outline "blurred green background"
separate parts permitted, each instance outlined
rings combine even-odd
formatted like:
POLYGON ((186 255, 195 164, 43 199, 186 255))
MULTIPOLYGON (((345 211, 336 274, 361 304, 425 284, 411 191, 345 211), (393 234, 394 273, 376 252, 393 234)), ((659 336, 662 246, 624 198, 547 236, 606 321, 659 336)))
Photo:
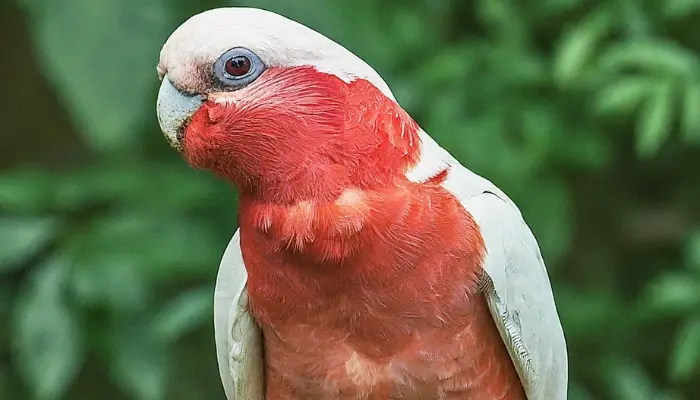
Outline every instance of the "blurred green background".
POLYGON ((96 1, 90 0, 24 0, 0 4, 0 53, 2 144, 0 148, 0 399, 223 399, 215 358, 212 322, 212 291, 220 257, 236 225, 236 194, 227 184, 187 167, 161 136, 155 117, 157 52, 169 33, 189 15, 216 6, 242 4, 266 7, 301 21, 338 41, 372 64, 387 80, 400 102, 420 124, 469 167, 492 180, 516 200, 539 240, 549 268, 570 351, 570 400, 700 399, 700 23, 700 0, 519 1, 513 0, 371 0, 222 2, 209 0, 96 1))

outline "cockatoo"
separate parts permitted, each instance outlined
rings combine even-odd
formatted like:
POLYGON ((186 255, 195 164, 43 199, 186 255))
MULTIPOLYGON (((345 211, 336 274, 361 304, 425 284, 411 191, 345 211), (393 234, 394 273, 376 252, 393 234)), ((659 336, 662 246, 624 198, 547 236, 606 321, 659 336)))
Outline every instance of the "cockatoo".
POLYGON ((192 167, 211 171, 239 189, 239 230, 234 234, 219 266, 214 302, 216 346, 221 379, 229 400, 326 399, 396 399, 561 400, 567 397, 567 349, 548 276, 538 245, 515 203, 492 183, 469 170, 432 139, 397 103, 388 85, 369 65, 342 46, 310 28, 272 12, 251 8, 213 9, 191 17, 172 33, 161 50, 158 71, 161 81, 156 111, 164 135, 192 167))

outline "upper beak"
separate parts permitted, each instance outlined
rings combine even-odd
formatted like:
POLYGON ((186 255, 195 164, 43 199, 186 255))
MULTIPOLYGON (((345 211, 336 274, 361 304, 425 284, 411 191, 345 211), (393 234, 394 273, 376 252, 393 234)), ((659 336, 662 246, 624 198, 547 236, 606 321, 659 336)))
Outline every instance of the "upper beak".
POLYGON ((200 95, 192 95, 186 94, 174 87, 166 74, 163 79, 159 91, 157 101, 157 116, 161 130, 172 147, 179 151, 181 150, 182 146, 181 142, 184 134, 184 126, 189 118, 200 108, 204 100, 204 96, 200 95))

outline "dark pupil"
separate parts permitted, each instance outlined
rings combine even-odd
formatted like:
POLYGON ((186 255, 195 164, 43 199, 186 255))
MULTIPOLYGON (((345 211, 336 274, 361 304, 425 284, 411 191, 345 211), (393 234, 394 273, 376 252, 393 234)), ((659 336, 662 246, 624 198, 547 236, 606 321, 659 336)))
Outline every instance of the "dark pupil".
POLYGON ((242 76, 246 74, 250 71, 251 65, 251 61, 247 57, 243 56, 236 56, 231 58, 226 61, 225 66, 226 73, 234 77, 238 77, 242 76))

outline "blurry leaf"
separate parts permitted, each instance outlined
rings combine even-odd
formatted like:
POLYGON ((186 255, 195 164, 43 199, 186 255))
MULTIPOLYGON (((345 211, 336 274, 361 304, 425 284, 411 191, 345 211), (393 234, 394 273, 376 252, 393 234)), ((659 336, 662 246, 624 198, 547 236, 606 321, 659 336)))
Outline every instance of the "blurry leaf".
POLYGON ((649 95, 653 90, 657 83, 657 79, 645 76, 631 76, 627 77, 622 77, 613 81, 602 89, 596 94, 595 107, 597 112, 604 114, 619 114, 628 113, 635 110, 649 95))
POLYGON ((523 51, 521 48, 513 49, 505 47, 500 47, 491 51, 492 58, 489 61, 490 76, 495 75, 499 76, 496 82, 499 86, 503 86, 506 90, 518 87, 530 87, 548 84, 551 78, 551 72, 547 61, 538 55, 523 51))
POLYGON ((658 39, 647 38, 642 40, 630 41, 625 41, 612 45, 604 52, 599 61, 600 74, 608 74, 628 70, 640 70, 660 73, 662 77, 695 77, 700 71, 700 61, 696 55, 684 48, 670 41, 658 39))
POLYGON ((695 83, 685 86, 683 94, 681 116, 681 126, 687 140, 700 143, 700 83, 695 82, 695 83))
POLYGON ((524 194, 526 198, 521 207, 526 220, 539 240, 539 244, 550 271, 557 265, 555 261, 567 253, 571 244, 573 225, 573 220, 571 198, 563 181, 553 179, 548 181, 540 181, 530 182, 530 190, 524 194))
POLYGON ((24 399, 28 399, 29 395, 24 386, 19 384, 15 377, 16 373, 12 369, 10 363, 5 363, 0 366, 0 399, 7 400, 24 399))
POLYGON ((83 360, 82 335, 77 317, 64 302, 62 288, 69 265, 67 259, 60 258, 51 260, 36 271, 16 306, 14 322, 14 348, 19 371, 37 399, 56 399, 60 398, 79 370, 83 360))
POLYGON ((457 80, 461 77, 469 74, 469 68, 473 65, 469 60, 469 48, 450 47, 442 51, 437 51, 424 61, 428 64, 420 67, 434 72, 427 76, 420 83, 431 86, 440 85, 454 85, 455 80, 457 80))
POLYGON ((138 164, 129 164, 119 163, 115 165, 91 165, 85 168, 58 173, 28 169, 20 169, 0 174, 0 209, 21 213, 51 210, 68 211, 103 202, 114 204, 126 204, 131 208, 157 209, 162 212, 179 212, 212 208, 212 202, 223 194, 232 196, 217 189, 225 186, 209 174, 191 170, 185 163, 176 165, 138 164))
POLYGON ((0 175, 0 209, 9 211, 22 212, 44 210, 51 197, 53 186, 51 182, 51 174, 46 171, 31 169, 18 169, 11 171, 3 171, 0 175))
POLYGON ((652 23, 653 19, 640 2, 633 0, 623 0, 619 2, 620 6, 620 10, 618 12, 623 22, 622 25, 626 35, 633 38, 646 37, 653 31, 652 23))
POLYGON ((210 284, 200 288, 190 290, 181 294, 172 300, 157 314, 152 322, 151 329, 154 334, 162 341, 167 343, 176 340, 204 324, 209 322, 213 317, 213 289, 210 284))
MULTIPOLYGON (((0 280, 0 321, 10 321, 12 312, 13 312, 16 298, 15 290, 16 291, 15 284, 8 279, 0 280)), ((11 337, 11 329, 0 329, 0 344, 8 343, 11 337)))
POLYGON ((696 316, 685 323, 678 335, 670 359, 670 378, 677 381, 687 381, 700 367, 700 316, 696 316))
POLYGON ((574 287, 560 287, 556 294, 557 305, 563 324, 566 328, 567 337, 575 339, 578 344, 583 340, 590 340, 600 343, 600 339, 609 335, 608 331, 602 328, 609 326, 615 319, 619 307, 618 302, 610 293, 602 291, 592 292, 583 292, 574 287))
POLYGON ((7 373, 4 368, 0 367, 0 396, 2 396, 2 398, 7 399, 11 398, 11 392, 9 378, 7 373))
MULTIPOLYGON (((136 271, 140 280, 163 282, 181 279, 187 276, 201 276, 214 277, 221 254, 229 238, 217 236, 211 224, 193 218, 164 216, 154 212, 136 211, 132 210, 105 214, 100 218, 96 218, 86 232, 76 242, 76 250, 82 265, 98 265, 106 259, 122 260, 131 271, 136 271)), ((129 275, 125 270, 121 276, 126 284, 129 275)))
POLYGON ((521 44, 526 40, 529 33, 523 13, 524 10, 520 10, 515 3, 508 0, 482 0, 475 2, 476 8, 482 22, 488 25, 492 33, 499 38, 499 40, 507 46, 511 46, 521 44))
POLYGON ((657 400, 668 399, 670 398, 660 393, 649 376, 640 366, 624 361, 610 361, 609 370, 606 376, 613 398, 617 400, 657 400))
POLYGON ((18 266, 32 256, 43 250, 47 243, 54 238, 57 232, 57 220, 50 218, 22 218, 4 217, 0 216, 0 273, 7 271, 14 267, 18 266))
POLYGON ((538 160, 545 158, 561 126, 560 122, 556 119, 552 118, 552 108, 539 104, 523 109, 520 114, 520 131, 524 142, 523 146, 527 148, 526 153, 538 160))
POLYGON ((545 16, 551 18, 560 16, 556 14, 564 13, 573 9, 574 9, 581 4, 579 0, 542 0, 539 7, 534 7, 545 16))
POLYGON ((569 385, 567 400, 594 400, 594 397, 588 392, 584 386, 575 381, 571 381, 569 385))
POLYGON ((436 40, 436 31, 427 29, 429 25, 425 23, 426 15, 417 15, 414 10, 402 7, 397 7, 394 12, 391 23, 393 34, 396 38, 395 41, 401 45, 397 49, 397 53, 412 54, 412 52, 418 51, 436 40))
POLYGON ((146 328, 142 325, 136 324, 128 326, 115 326, 109 341, 109 361, 108 365, 112 379, 130 395, 129 397, 139 400, 159 400, 165 398, 169 359, 167 351, 163 344, 154 340, 151 336, 146 334, 146 328))
POLYGON ((144 273, 138 270, 143 267, 128 254, 102 254, 99 249, 95 249, 95 253, 100 254, 100 257, 89 257, 90 261, 80 259, 74 267, 71 278, 75 295, 78 301, 91 306, 101 306, 111 311, 143 309, 149 298, 149 290, 148 281, 143 278, 144 273))
POLYGON ((57 88, 69 106, 85 137, 96 148, 105 150, 134 145, 133 135, 139 134, 138 125, 146 115, 154 115, 153 109, 157 80, 155 69, 160 48, 172 27, 166 1, 162 0, 143 2, 135 0, 96 2, 89 0, 60 0, 54 1, 22 0, 22 4, 30 18, 33 36, 38 52, 39 65, 57 88))
POLYGON ((650 309, 658 312, 664 315, 681 315, 696 309, 700 306, 700 283, 696 277, 690 274, 674 271, 663 273, 658 279, 651 283, 647 291, 646 298, 646 303, 650 309))
POLYGON ((65 207, 81 205, 87 201, 93 202, 100 201, 125 204, 131 209, 137 207, 152 210, 156 208, 163 211, 178 211, 189 210, 211 200, 217 194, 214 190, 222 184, 208 174, 205 175, 192 170, 184 162, 175 166, 161 166, 153 164, 125 165, 121 162, 114 165, 101 165, 79 170, 72 171, 62 177, 61 185, 55 192, 56 201, 65 207))
POLYGON ((550 151, 555 153, 551 155, 563 165, 567 165, 570 169, 579 169, 589 171, 603 168, 614 157, 614 153, 609 143, 609 138, 598 135, 591 131, 592 127, 582 126, 568 129, 559 133, 566 133, 555 136, 555 140, 550 151), (576 128, 580 128, 579 132, 576 128))
POLYGON ((566 32, 558 45, 554 58, 554 79, 559 85, 568 86, 575 83, 580 80, 582 74, 595 55, 596 47, 601 40, 608 32, 611 27, 611 23, 613 20, 613 15, 608 7, 603 7, 590 14, 571 29, 566 32))
MULTIPOLYGON (((433 97, 429 108, 431 120, 435 120, 445 124, 457 125, 457 121, 463 120, 465 116, 464 103, 454 96, 449 92, 446 91, 433 97)), ((458 137, 453 132, 447 132, 447 138, 455 139, 458 137)))
POLYGON ((11 387, 9 375, 7 368, 3 365, 0 365, 0 398, 6 399, 15 398, 18 396, 11 396, 11 387))
POLYGON ((673 92, 674 88, 672 82, 667 82, 657 87, 652 95, 647 101, 638 117, 636 148, 638 156, 647 157, 654 155, 669 136, 674 115, 673 92))
POLYGON ((663 5, 664 14, 669 17, 678 18, 687 16, 693 12, 700 9, 700 1, 696 0, 666 0, 662 3, 663 5))
MULTIPOLYGON (((686 249, 686 256, 688 264, 699 274, 700 274, 700 229, 689 236, 688 243, 686 249)), ((696 275, 698 278, 700 281, 700 275, 696 275)))

